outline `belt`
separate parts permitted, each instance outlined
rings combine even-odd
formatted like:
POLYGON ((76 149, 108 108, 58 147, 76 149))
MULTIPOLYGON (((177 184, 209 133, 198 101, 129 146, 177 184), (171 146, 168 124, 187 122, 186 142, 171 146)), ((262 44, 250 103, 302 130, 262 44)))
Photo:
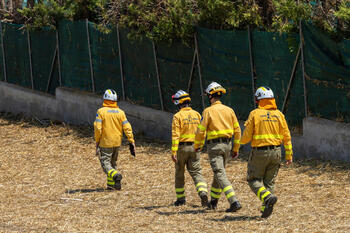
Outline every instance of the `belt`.
POLYGON ((270 150, 275 149, 280 147, 280 145, 276 146, 274 145, 270 145, 272 146, 267 146, 257 147, 253 147, 253 149, 260 150, 270 150))
POLYGON ((207 142, 208 144, 215 143, 229 143, 231 140, 231 138, 215 138, 217 139, 208 140, 207 142))
POLYGON ((193 142, 179 142, 179 145, 192 145, 195 143, 193 142))

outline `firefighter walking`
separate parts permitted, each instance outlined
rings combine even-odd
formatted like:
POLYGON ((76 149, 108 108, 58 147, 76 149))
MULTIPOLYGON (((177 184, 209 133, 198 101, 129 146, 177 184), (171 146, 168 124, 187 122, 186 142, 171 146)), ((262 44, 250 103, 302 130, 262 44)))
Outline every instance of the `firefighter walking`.
POLYGON ((107 188, 119 190, 121 189, 121 182, 122 176, 116 168, 116 164, 118 156, 118 151, 121 144, 123 133, 124 132, 128 139, 131 151, 133 151, 135 147, 132 128, 126 117, 124 111, 119 108, 117 104, 117 93, 113 90, 109 89, 105 91, 103 98, 103 106, 97 112, 94 124, 94 132, 96 144, 96 154, 98 154, 100 158, 100 162, 104 172, 107 174, 107 188))
POLYGON ((200 153, 194 150, 193 146, 196 130, 201 118, 200 114, 190 107, 191 100, 188 93, 179 89, 172 97, 173 103, 179 107, 179 111, 173 116, 172 125, 172 159, 175 163, 175 188, 177 200, 174 204, 176 206, 184 205, 186 202, 184 184, 184 178, 185 167, 186 167, 192 178, 201 201, 202 206, 207 206, 208 202, 207 192, 207 185, 201 174, 200 153))
POLYGON ((210 162, 214 175, 214 177, 211 188, 211 200, 208 208, 216 209, 222 191, 230 204, 230 208, 225 211, 229 212, 234 212, 242 208, 236 197, 234 190, 231 183, 226 176, 225 167, 230 156, 234 158, 237 157, 240 145, 241 130, 235 113, 232 109, 222 104, 220 100, 221 96, 226 93, 226 89, 216 82, 212 82, 205 91, 211 105, 203 111, 201 122, 198 127, 195 139, 194 147, 198 152, 203 146, 207 135, 207 146, 210 162), (232 137, 234 135, 233 147, 232 144, 232 137))
POLYGON ((274 194, 274 189, 275 179, 279 171, 281 160, 281 148, 280 146, 283 142, 285 150, 286 165, 290 165, 292 162, 292 148, 290 132, 284 116, 277 108, 273 92, 269 87, 264 87, 264 86, 257 89, 255 97, 259 107, 251 112, 245 124, 245 129, 242 137, 241 144, 245 144, 251 142, 252 149, 248 161, 247 180, 251 189, 262 202, 261 212, 262 212, 261 218, 268 218, 272 213, 273 207, 277 201, 277 198, 274 194))

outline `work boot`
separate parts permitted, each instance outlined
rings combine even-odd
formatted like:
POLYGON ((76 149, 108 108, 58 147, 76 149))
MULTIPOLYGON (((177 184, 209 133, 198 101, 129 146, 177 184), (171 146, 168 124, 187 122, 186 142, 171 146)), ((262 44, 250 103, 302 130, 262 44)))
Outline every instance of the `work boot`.
POLYGON ((207 193, 205 192, 200 192, 199 194, 201 201, 202 208, 203 207, 207 207, 208 205, 208 200, 207 193))
POLYGON ((274 205, 277 201, 277 197, 273 195, 272 195, 264 202, 263 207, 265 204, 265 208, 264 209, 262 208, 263 209, 261 217, 263 218, 267 218, 268 217, 272 214, 273 210, 273 207, 274 205))
POLYGON ((218 200, 219 199, 214 198, 213 197, 208 205, 209 210, 210 209, 214 209, 213 210, 217 208, 218 200))
POLYGON ((231 204, 229 209, 226 210, 226 212, 235 212, 242 208, 241 204, 237 201, 235 201, 235 202, 231 204))
POLYGON ((115 182, 114 189, 119 190, 121 190, 121 183, 122 175, 119 173, 117 173, 113 178, 115 182))
POLYGON ((184 199, 177 199, 174 203, 175 206, 179 206, 184 205, 186 204, 186 200, 184 199))

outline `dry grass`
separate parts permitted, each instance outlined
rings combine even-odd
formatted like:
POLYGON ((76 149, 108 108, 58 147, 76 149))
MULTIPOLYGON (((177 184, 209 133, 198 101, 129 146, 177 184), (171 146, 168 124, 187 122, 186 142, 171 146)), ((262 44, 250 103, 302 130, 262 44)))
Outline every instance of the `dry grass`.
MULTIPOLYGON (((350 204, 349 195, 350 191, 349 164, 340 164, 312 161, 301 161, 290 168, 282 167, 278 176, 276 193, 279 198, 273 215, 267 220, 261 219, 258 211, 259 201, 250 190, 245 180, 246 174, 246 160, 231 161, 226 171, 244 208, 236 213, 228 214, 223 211, 229 206, 223 196, 216 211, 202 210, 188 173, 186 179, 186 191, 188 204, 183 207, 175 207, 170 204, 175 200, 174 189, 174 166, 169 155, 169 145, 165 145, 142 141, 137 142, 137 155, 135 159, 130 156, 126 146, 121 147, 118 165, 124 177, 121 191, 104 191, 106 181, 98 160, 94 155, 94 143, 92 137, 92 129, 88 127, 73 127, 61 124, 50 124, 45 126, 34 120, 17 119, 3 114, 0 118, 0 232, 7 232, 350 232, 350 204)), ((211 181, 212 173, 207 160, 207 155, 203 154, 202 164, 206 180, 211 181)))

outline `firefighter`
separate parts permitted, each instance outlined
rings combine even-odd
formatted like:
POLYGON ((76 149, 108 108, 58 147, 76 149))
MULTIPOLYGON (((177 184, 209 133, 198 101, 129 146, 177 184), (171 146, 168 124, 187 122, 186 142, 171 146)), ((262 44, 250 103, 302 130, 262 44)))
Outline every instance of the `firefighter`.
POLYGON ((104 172, 107 174, 107 189, 114 190, 121 190, 121 182, 122 176, 116 167, 116 164, 118 156, 118 151, 122 141, 123 131, 127 137, 131 148, 135 148, 132 128, 126 117, 124 111, 119 108, 117 104, 117 93, 112 88, 105 91, 103 98, 103 108, 98 109, 94 125, 94 132, 96 144, 96 153, 100 158, 100 162, 104 172))
POLYGON ((201 117, 199 113, 190 107, 191 99, 188 93, 182 90, 178 90, 172 97, 173 102, 180 110, 173 116, 172 125, 172 159, 175 163, 175 188, 177 200, 174 204, 176 206, 184 205, 186 202, 184 184, 184 179, 185 165, 193 180, 197 191, 197 192, 201 200, 201 204, 206 207, 208 204, 207 189, 207 185, 201 173, 200 156, 200 152, 196 152, 193 147, 195 133, 201 117))
POLYGON ((225 167, 228 161, 229 157, 237 158, 240 145, 241 130, 236 116, 234 110, 229 107, 222 104, 220 100, 221 96, 226 93, 226 89, 216 82, 212 82, 207 88, 205 92, 211 105, 203 111, 201 122, 198 126, 194 147, 197 152, 203 147, 206 135, 207 135, 207 146, 210 162, 214 175, 214 177, 211 188, 211 200, 209 204, 209 208, 216 209, 222 191, 230 204, 230 208, 225 211, 228 212, 234 212, 242 208, 236 197, 234 190, 231 183, 226 176, 225 167), (234 135, 233 147, 232 144, 232 136, 234 135))
POLYGON ((274 194, 274 187, 275 179, 279 170, 281 161, 281 143, 284 143, 286 163, 289 166, 292 162, 292 148, 290 132, 284 116, 277 108, 273 92, 269 87, 263 87, 258 88, 255 94, 255 96, 258 106, 259 107, 251 112, 245 124, 245 129, 242 137, 241 144, 245 144, 251 142, 252 150, 249 157, 247 175, 247 180, 251 189, 262 202, 261 212, 262 212, 261 218, 268 218, 272 213, 273 207, 277 201, 277 198, 274 194))

